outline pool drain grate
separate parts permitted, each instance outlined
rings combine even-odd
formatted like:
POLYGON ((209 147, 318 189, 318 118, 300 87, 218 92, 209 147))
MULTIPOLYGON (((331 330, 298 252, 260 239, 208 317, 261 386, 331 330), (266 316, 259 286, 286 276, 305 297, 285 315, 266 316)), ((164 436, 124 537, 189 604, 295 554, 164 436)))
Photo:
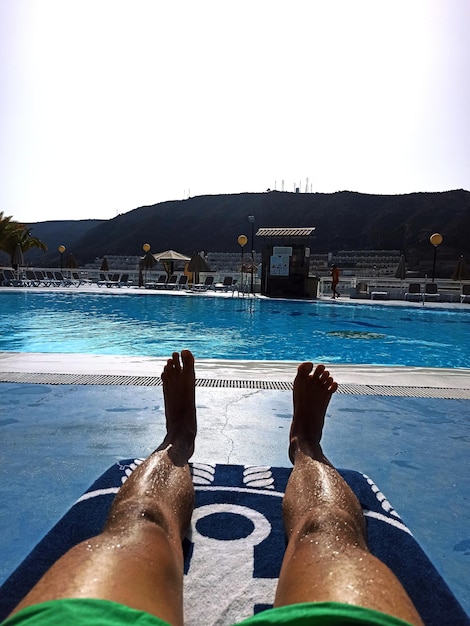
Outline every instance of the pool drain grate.
MULTIPOLYGON (((162 386, 161 377, 149 376, 143 376, 96 374, 30 373, 2 372, 0 376, 0 382, 5 383, 39 384, 58 385, 93 385, 136 386, 162 386)), ((402 397, 452 399, 470 399, 470 389, 464 388, 449 389, 445 388, 377 385, 346 384, 339 384, 338 390, 339 394, 402 397)), ((292 382, 266 380, 196 379, 196 387, 292 391, 292 382)))

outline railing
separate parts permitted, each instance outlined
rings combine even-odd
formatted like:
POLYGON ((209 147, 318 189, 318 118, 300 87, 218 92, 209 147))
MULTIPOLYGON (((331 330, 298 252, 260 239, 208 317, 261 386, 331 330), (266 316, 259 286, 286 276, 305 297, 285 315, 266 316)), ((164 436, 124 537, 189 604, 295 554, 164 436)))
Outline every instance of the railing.
MULTIPOLYGON (((117 275, 128 274, 129 278, 128 282, 129 286, 138 287, 139 281, 139 270, 120 269, 112 268, 106 272, 98 269, 77 269, 42 267, 36 266, 32 267, 28 266, 14 271, 15 277, 26 279, 26 270, 31 270, 35 272, 52 272, 60 270, 65 278, 72 279, 72 273, 77 274, 83 282, 93 285, 101 281, 103 274, 107 277, 117 274, 117 275)), ((235 282, 235 292, 250 293, 251 289, 251 275, 247 273, 235 272, 203 272, 199 273, 199 283, 204 283, 206 276, 214 276, 214 283, 223 283, 225 276, 232 276, 235 282)), ((163 271, 154 269, 143 271, 144 282, 150 283, 156 281, 163 271)), ((253 277, 254 292, 259 292, 261 283, 256 274, 253 277)), ((11 266, 0 266, 0 273, 4 270, 12 270, 11 266)), ((174 273, 179 277, 184 271, 175 271, 174 273)))
MULTIPOLYGON (((402 280, 391 277, 369 276, 361 276, 351 277, 341 277, 339 285, 339 291, 343 297, 349 297, 354 298, 357 293, 356 290, 358 283, 366 283, 368 293, 377 292, 386 292, 389 300, 405 300, 405 295, 409 290, 410 283, 419 283, 421 286, 421 292, 424 293, 424 286, 432 282, 431 278, 415 278, 402 280)), ((449 302, 460 302, 460 296, 463 284, 469 284, 470 281, 453 281, 449 279, 435 279, 438 289, 440 301, 449 302)), ((319 297, 326 297, 331 296, 331 277, 323 277, 319 278, 318 293, 319 297)))

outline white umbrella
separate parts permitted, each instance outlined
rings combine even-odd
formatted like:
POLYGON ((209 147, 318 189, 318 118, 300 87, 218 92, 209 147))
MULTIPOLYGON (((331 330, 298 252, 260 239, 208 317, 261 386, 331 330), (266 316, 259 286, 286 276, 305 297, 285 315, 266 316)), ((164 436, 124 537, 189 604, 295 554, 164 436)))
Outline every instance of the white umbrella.
POLYGON ((179 261, 190 261, 190 257, 187 256, 173 250, 169 250, 159 253, 153 255, 156 261, 164 262, 167 261, 169 262, 169 271, 167 270, 167 274, 171 275, 173 271, 174 262, 179 261))
POLYGON ((19 278, 20 268, 20 267, 24 265, 24 260, 22 248, 20 243, 18 243, 15 248, 12 260, 12 266, 17 269, 18 275, 19 278))

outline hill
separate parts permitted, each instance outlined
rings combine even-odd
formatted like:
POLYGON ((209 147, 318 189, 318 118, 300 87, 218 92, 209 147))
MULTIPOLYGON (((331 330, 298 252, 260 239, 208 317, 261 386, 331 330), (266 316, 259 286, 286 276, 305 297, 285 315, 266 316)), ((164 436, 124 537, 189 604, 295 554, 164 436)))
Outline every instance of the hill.
POLYGON ((60 245, 65 245, 67 251, 76 253, 81 247, 80 241, 86 238, 88 232, 103 223, 103 220, 81 220, 79 221, 67 220, 61 221, 51 221, 28 224, 33 236, 38 238, 48 246, 48 251, 45 253, 39 250, 35 249, 28 251, 25 255, 27 262, 32 264, 36 263, 40 265, 44 264, 48 265, 51 261, 57 263, 58 254, 57 250, 60 245))
MULTIPOLYGON (((63 244, 83 264, 103 255, 141 255, 143 243, 150 243, 153 253, 171 248, 189 255, 194 251, 229 252, 238 251, 237 236, 243 233, 249 237, 251 232, 248 216, 255 215, 255 227, 279 227, 316 226, 315 237, 312 243, 312 253, 336 252, 340 250, 397 249, 402 251, 411 265, 431 256, 430 234, 440 232, 444 239, 439 251, 440 258, 456 258, 463 253, 470 259, 470 192, 463 190, 435 193, 417 193, 401 195, 372 195, 346 191, 329 194, 314 193, 308 194, 271 191, 264 193, 246 193, 227 195, 201 196, 179 201, 170 201, 138 208, 107 221, 48 222, 32 224, 33 234, 44 240, 50 250, 43 259, 50 264, 57 263, 57 246, 63 244)), ((255 248, 260 249, 260 242, 255 240, 255 248)))

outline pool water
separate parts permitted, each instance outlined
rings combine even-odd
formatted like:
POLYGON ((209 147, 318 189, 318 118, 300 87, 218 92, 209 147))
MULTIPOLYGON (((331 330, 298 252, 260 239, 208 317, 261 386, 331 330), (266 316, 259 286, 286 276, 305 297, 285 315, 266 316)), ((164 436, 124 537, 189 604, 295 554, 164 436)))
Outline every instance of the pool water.
POLYGON ((416 366, 448 368, 468 367, 470 362, 470 311, 459 309, 433 309, 420 306, 404 307, 231 298, 193 297, 174 297, 143 294, 110 294, 5 292, 0 294, 0 317, 2 324, 0 351, 166 356, 176 349, 190 348, 198 358, 266 360, 307 360, 342 363, 416 366))

